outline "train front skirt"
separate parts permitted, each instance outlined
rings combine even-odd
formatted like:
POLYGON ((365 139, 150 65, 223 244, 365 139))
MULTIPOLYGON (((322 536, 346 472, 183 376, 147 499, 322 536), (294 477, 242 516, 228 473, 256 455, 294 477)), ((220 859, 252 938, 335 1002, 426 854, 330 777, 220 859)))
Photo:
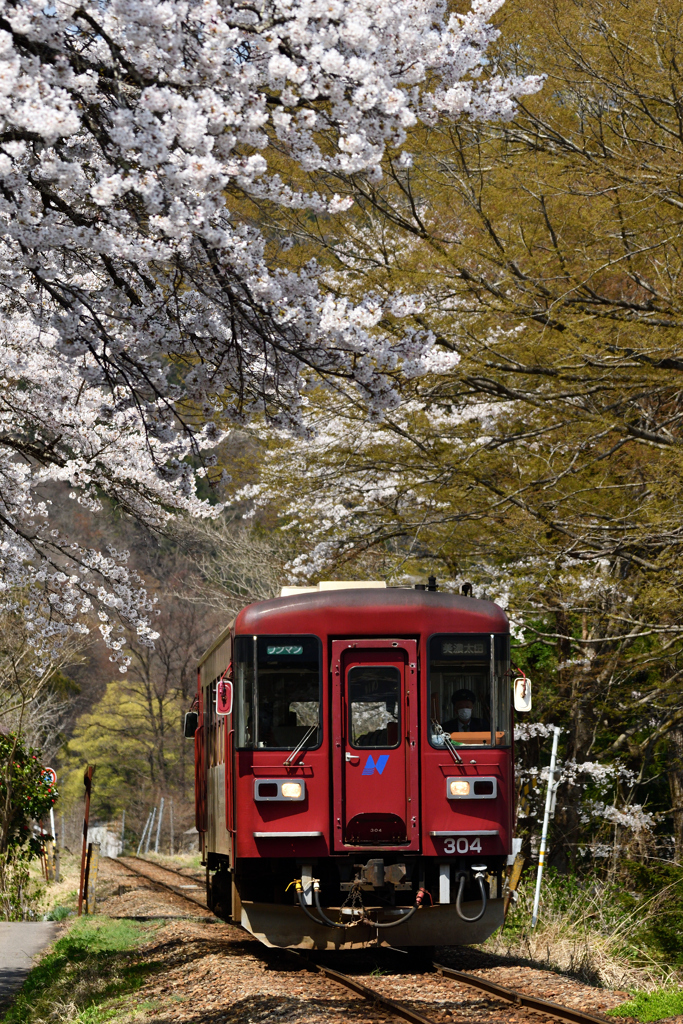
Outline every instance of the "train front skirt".
MULTIPOLYGON (((409 921, 390 929, 375 929, 365 923, 349 928, 334 929, 323 925, 317 926, 298 907, 244 901, 241 908, 241 925, 267 946, 312 949, 356 949, 370 945, 409 946, 459 945, 482 942, 504 923, 503 899, 490 899, 483 916, 477 922, 465 923, 456 914, 452 904, 421 907, 409 921)), ((481 902, 463 903, 465 916, 476 916, 481 906, 481 902)), ((326 913, 335 919, 339 914, 339 908, 326 908, 326 913)))

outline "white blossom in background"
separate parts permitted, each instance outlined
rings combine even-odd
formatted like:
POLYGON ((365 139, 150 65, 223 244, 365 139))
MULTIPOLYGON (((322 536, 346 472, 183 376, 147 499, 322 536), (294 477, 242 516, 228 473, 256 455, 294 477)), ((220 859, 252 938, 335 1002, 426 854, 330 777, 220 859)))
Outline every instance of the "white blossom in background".
POLYGON ((537 722, 532 723, 518 722, 514 724, 514 738, 515 742, 522 742, 537 737, 546 738, 552 735, 555 727, 553 724, 548 724, 537 722))
MULTIPOLYGON (((395 319, 411 314, 420 298, 370 297, 356 305, 319 291, 320 269, 312 263, 294 272, 277 264, 257 226, 242 213, 244 196, 342 216, 353 200, 353 176, 379 179, 385 150, 401 147, 414 125, 452 117, 508 117, 516 97, 538 89, 541 81, 482 76, 486 46, 497 34, 489 22, 503 0, 476 0, 468 14, 451 14, 440 0, 260 0, 250 4, 212 0, 110 0, 105 4, 0 0, 0 413, 3 430, 0 439, 0 586, 9 602, 23 587, 37 644, 49 644, 87 618, 95 602, 129 623, 144 641, 153 643, 149 599, 122 555, 84 551, 75 539, 56 536, 38 488, 54 479, 68 482, 77 500, 96 511, 103 493, 150 525, 161 526, 172 513, 213 514, 197 497, 187 455, 199 457, 222 439, 216 423, 242 423, 257 412, 277 426, 302 430, 301 395, 309 378, 353 386, 376 418, 398 401, 390 375, 403 368, 411 376, 454 361, 435 351, 433 336, 411 329, 385 336, 378 325, 387 310, 395 319), (346 196, 301 191, 300 182, 308 172, 325 172, 349 183, 346 196), (283 178, 289 160, 297 187, 283 178), (276 150, 278 171, 269 165, 276 150)), ((123 669, 126 663, 113 621, 102 620, 101 632, 123 669)))
MULTIPOLYGON (((554 778, 558 787, 564 784, 584 792, 588 790, 603 796, 612 791, 618 782, 633 787, 637 780, 637 774, 617 760, 609 763, 593 761, 578 762, 572 759, 558 763, 554 778)), ((586 796, 581 798, 581 823, 585 825, 599 821, 629 829, 636 834, 653 829, 657 817, 639 804, 627 804, 622 807, 607 803, 604 799, 596 799, 586 796)), ((527 814, 520 809, 519 818, 541 818, 549 779, 549 766, 524 768, 519 762, 516 766, 516 775, 522 784, 531 780, 537 779, 535 807, 527 814)), ((515 724, 514 733, 515 742, 524 742, 537 737, 546 738, 552 734, 554 725, 536 722, 515 724)), ((594 844, 585 848, 597 856, 601 856, 594 844)))

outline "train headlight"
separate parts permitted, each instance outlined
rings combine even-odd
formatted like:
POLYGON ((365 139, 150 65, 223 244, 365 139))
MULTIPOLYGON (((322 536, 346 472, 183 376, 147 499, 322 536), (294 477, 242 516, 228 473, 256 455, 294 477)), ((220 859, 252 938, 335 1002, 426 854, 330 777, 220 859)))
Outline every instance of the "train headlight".
POLYGON ((294 799, 299 800, 302 796, 302 785, 298 782, 284 782, 281 787, 281 792, 283 797, 289 799, 294 799))
POLYGON ((306 781, 301 781, 274 779, 255 779, 254 784, 254 798, 257 802, 270 801, 304 801, 306 797, 306 781))
POLYGON ((448 800, 469 799, 496 799, 498 791, 498 780, 494 777, 483 777, 479 776, 466 778, 459 776, 446 778, 447 786, 446 795, 448 800))
POLYGON ((470 795, 470 781, 463 779, 452 779, 450 782, 450 795, 453 797, 466 797, 470 795))

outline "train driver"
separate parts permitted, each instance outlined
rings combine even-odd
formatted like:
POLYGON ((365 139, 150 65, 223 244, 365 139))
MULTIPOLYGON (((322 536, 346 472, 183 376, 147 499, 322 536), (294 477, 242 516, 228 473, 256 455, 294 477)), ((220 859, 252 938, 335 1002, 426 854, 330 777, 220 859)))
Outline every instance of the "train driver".
POLYGON ((451 699, 453 704, 454 718, 444 723, 443 728, 445 733, 482 732, 490 731, 490 723, 484 719, 473 717, 473 711, 476 698, 472 690, 464 688, 454 692, 451 699))

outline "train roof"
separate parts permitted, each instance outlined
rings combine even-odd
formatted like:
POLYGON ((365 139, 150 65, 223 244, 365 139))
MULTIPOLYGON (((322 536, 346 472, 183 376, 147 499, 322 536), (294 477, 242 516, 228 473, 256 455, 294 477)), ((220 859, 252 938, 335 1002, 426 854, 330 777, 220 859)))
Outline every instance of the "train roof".
POLYGON ((361 585, 356 588, 295 594, 247 605, 235 619, 235 631, 238 635, 264 633, 321 633, 346 636, 409 635, 444 632, 485 633, 508 633, 508 620, 503 609, 493 602, 448 593, 402 588, 365 588, 361 585))

